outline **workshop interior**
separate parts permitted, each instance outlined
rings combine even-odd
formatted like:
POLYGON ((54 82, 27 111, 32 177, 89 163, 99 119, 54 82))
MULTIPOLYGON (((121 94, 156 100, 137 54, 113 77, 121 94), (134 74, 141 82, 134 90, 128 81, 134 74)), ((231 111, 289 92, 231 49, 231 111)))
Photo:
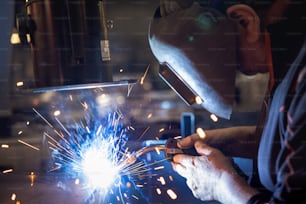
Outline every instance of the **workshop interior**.
MULTIPOLYGON (((235 87, 233 111, 229 120, 216 116, 197 104, 190 105, 161 77, 160 70, 164 69, 155 58, 150 48, 148 38, 148 30, 154 14, 159 5, 159 0, 8 0, 0 2, 0 97, 0 203, 6 204, 103 203, 181 203, 203 203, 193 196, 182 177, 173 171, 169 157, 165 152, 167 142, 180 139, 201 130, 242 125, 255 125, 267 85, 268 74, 258 74, 252 77, 237 73, 235 87)), ((252 161, 232 158, 247 176, 252 174, 252 161)))

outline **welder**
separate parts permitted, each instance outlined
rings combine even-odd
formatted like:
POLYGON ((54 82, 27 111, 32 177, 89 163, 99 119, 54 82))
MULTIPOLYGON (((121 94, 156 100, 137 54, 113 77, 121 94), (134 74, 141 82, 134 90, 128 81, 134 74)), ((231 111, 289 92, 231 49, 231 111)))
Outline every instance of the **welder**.
POLYGON ((269 72, 269 85, 257 126, 232 127, 223 129, 206 130, 206 137, 201 138, 196 133, 178 142, 178 146, 183 149, 194 146, 200 156, 193 156, 185 154, 178 154, 173 157, 173 167, 182 176, 186 178, 186 182, 196 198, 203 200, 215 200, 226 203, 306 203, 306 181, 306 140, 305 136, 306 124, 306 43, 305 39, 306 19, 306 10, 305 1, 208 1, 201 4, 191 1, 170 1, 162 0, 150 25, 149 36, 150 47, 157 60, 162 66, 160 73, 169 85, 189 103, 193 103, 195 97, 201 98, 201 104, 206 110, 224 118, 230 118, 232 109, 234 90, 235 72, 239 71, 248 75, 269 72), (258 170, 259 184, 249 183, 239 176, 228 157, 232 156, 250 158, 257 160, 258 170))

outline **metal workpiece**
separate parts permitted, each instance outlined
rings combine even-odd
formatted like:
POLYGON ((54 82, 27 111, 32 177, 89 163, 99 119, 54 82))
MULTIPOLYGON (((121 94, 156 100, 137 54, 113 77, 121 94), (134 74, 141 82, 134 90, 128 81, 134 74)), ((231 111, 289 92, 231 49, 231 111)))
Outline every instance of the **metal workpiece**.
POLYGON ((102 88, 113 87, 128 86, 132 86, 136 84, 138 82, 135 80, 127 80, 123 81, 116 81, 112 82, 96 83, 78 84, 72 85, 58 86, 54 86, 38 88, 33 89, 33 92, 36 93, 41 93, 51 91, 65 91, 82 90, 91 89, 102 88))

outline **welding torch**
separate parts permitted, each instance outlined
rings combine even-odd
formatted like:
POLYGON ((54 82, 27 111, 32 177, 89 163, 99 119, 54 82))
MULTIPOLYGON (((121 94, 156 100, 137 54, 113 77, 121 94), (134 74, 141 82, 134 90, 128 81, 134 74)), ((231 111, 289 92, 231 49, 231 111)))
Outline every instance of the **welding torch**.
MULTIPOLYGON (((167 138, 169 139, 157 140, 146 140, 142 142, 142 148, 137 151, 130 154, 126 156, 126 158, 122 161, 120 165, 119 165, 121 170, 135 163, 139 157, 147 153, 154 151, 163 151, 166 159, 170 162, 174 161, 173 160, 174 155, 179 154, 186 154, 194 156, 198 156, 198 154, 195 149, 194 147, 193 147, 189 149, 183 149, 179 148, 177 144, 177 140, 173 138, 167 138)), ((186 112, 181 114, 181 118, 180 122, 181 128, 181 136, 184 137, 190 135, 195 132, 195 123, 195 117, 193 113, 189 112, 186 112)))
POLYGON ((173 157, 177 154, 186 154, 194 156, 198 156, 198 155, 194 147, 189 149, 183 149, 179 148, 177 144, 177 140, 173 138, 170 138, 166 140, 147 140, 142 143, 144 147, 135 152, 134 152, 127 156, 127 158, 120 163, 120 169, 123 169, 135 163, 139 157, 147 153, 154 151, 164 151, 165 158, 170 162, 173 161, 173 157))

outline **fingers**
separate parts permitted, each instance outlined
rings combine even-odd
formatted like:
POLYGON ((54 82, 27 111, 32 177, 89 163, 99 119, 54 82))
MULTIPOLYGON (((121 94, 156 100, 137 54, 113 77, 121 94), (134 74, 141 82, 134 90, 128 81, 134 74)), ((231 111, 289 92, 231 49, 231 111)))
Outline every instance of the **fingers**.
POLYGON ((194 146, 196 150, 199 155, 203 155, 207 156, 211 154, 214 150, 214 148, 210 146, 209 146, 202 141, 198 141, 200 140, 196 141, 195 140, 194 146))
POLYGON ((176 163, 172 163, 173 168, 177 173, 186 178, 187 176, 187 171, 186 167, 183 166, 183 165, 176 163))
POLYGON ((174 164, 180 164, 184 166, 185 167, 189 167, 194 166, 194 156, 191 156, 183 154, 178 154, 174 156, 173 159, 174 164))
POLYGON ((174 156, 172 164, 173 168, 177 173, 186 178, 189 177, 190 177, 191 171, 192 173, 191 169, 195 166, 194 161, 195 156, 190 156, 182 154, 179 154, 174 156))
POLYGON ((185 138, 184 138, 177 143, 179 148, 186 149, 193 147, 195 142, 200 139, 198 135, 196 134, 192 134, 194 135, 189 136, 185 138))

